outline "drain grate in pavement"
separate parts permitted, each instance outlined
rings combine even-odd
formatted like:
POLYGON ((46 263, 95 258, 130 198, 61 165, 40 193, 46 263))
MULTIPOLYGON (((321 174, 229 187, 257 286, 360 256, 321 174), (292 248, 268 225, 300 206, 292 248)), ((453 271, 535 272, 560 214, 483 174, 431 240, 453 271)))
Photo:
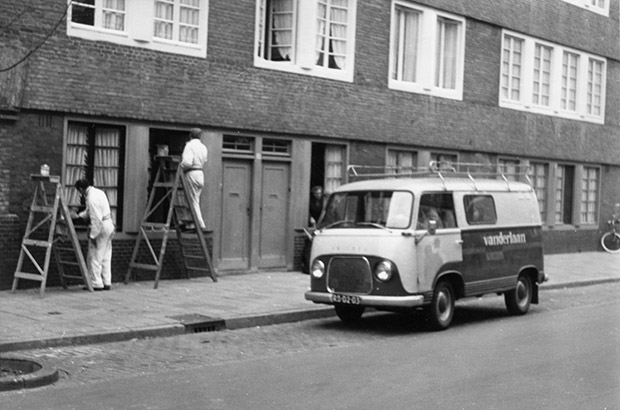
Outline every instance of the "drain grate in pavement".
POLYGON ((199 314, 183 314, 185 315, 169 316, 170 319, 178 320, 185 328, 185 333, 198 333, 219 331, 225 329, 225 322, 223 319, 206 316, 199 314))

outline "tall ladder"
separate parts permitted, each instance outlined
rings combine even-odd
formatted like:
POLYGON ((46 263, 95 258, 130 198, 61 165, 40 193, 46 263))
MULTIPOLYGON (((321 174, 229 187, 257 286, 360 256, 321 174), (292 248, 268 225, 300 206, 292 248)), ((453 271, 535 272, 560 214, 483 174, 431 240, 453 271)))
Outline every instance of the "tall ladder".
POLYGON ((35 183, 34 195, 30 208, 30 212, 13 281, 12 292, 17 289, 19 279, 31 280, 40 282, 40 296, 44 296, 51 256, 54 252, 63 289, 67 287, 67 279, 78 279, 83 281, 89 291, 93 291, 92 285, 68 206, 65 202, 61 180, 59 176, 45 176, 34 174, 30 177, 35 183), (78 267, 79 275, 71 273, 65 270, 66 266, 78 267), (52 188, 51 193, 45 188, 52 188), (52 194, 54 199, 50 201, 52 194))
POLYGON ((170 229, 175 229, 186 271, 187 278, 190 278, 190 271, 207 272, 214 282, 218 281, 213 267, 203 231, 200 229, 194 209, 190 205, 186 194, 188 184, 186 176, 179 164, 181 158, 177 156, 156 156, 159 165, 141 224, 139 232, 125 279, 126 285, 136 269, 155 271, 154 289, 157 289, 165 256, 170 229), (139 262, 140 248, 143 242, 149 252, 150 259, 146 262, 139 262), (165 222, 152 222, 152 216, 158 209, 166 212, 165 222), (161 244, 158 251, 153 242, 161 236, 161 244), (156 200, 157 195, 161 197, 156 200))

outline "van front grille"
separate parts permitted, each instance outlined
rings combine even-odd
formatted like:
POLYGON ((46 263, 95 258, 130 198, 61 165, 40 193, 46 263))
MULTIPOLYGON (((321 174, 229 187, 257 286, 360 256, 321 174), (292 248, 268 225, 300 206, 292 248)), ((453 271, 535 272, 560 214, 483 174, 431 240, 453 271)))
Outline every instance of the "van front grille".
POLYGON ((354 257, 336 257, 331 259, 328 267, 327 284, 328 288, 331 292, 358 293, 362 293, 369 294, 372 290, 372 281, 370 265, 366 258, 354 257))

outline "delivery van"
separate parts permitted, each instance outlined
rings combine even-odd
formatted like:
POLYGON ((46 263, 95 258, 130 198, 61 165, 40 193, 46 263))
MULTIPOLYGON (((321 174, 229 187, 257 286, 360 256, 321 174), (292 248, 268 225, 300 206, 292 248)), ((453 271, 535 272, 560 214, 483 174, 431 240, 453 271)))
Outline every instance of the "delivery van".
POLYGON ((344 321, 355 321, 361 318, 366 308, 398 312, 423 310, 430 328, 441 330, 448 328, 453 318, 456 300, 488 294, 503 295, 507 309, 511 314, 520 315, 527 313, 531 303, 539 303, 538 288, 547 278, 544 272, 541 220, 535 192, 528 183, 499 178, 449 177, 439 171, 419 177, 373 179, 345 184, 331 193, 312 241, 310 276, 311 286, 304 298, 315 303, 334 305, 337 316, 344 321))

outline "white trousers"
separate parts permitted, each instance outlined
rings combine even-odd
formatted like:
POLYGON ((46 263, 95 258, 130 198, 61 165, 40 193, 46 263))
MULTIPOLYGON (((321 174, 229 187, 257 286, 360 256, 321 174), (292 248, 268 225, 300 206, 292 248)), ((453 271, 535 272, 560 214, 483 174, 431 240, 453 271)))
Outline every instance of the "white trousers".
POLYGON ((197 221, 200 227, 200 228, 204 229, 206 226, 202 216, 202 213, 200 207, 200 198, 202 189, 204 185, 204 176, 203 171, 199 170, 191 170, 186 173, 188 183, 188 187, 187 197, 190 205, 193 209, 197 218, 197 221))
POLYGON ((88 245, 87 264, 90 277, 93 287, 97 288, 101 288, 105 285, 110 287, 112 278, 111 271, 112 247, 112 239, 114 235, 114 225, 111 219, 103 221, 101 233, 94 239, 89 239, 88 245))

